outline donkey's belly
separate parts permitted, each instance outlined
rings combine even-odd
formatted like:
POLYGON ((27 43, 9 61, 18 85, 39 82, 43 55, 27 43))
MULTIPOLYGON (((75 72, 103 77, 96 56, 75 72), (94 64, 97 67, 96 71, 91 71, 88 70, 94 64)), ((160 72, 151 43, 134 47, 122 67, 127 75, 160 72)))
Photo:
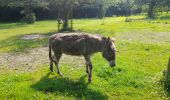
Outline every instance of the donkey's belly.
POLYGON ((69 47, 65 48, 67 47, 63 48, 62 49, 62 53, 64 53, 68 55, 73 55, 80 56, 84 54, 85 53, 85 49, 83 47, 79 46, 71 46, 69 47))
POLYGON ((63 53, 71 55, 78 55, 76 56, 83 55, 85 53, 87 53, 88 47, 87 49, 86 42, 87 40, 84 38, 76 36, 71 36, 73 37, 62 37, 62 41, 60 43, 60 47, 63 53))
POLYGON ((62 52, 67 55, 79 56, 84 55, 82 53, 72 52, 62 52))
POLYGON ((84 54, 83 51, 79 50, 75 51, 77 50, 62 50, 62 53, 69 55, 71 55, 80 56, 84 54))

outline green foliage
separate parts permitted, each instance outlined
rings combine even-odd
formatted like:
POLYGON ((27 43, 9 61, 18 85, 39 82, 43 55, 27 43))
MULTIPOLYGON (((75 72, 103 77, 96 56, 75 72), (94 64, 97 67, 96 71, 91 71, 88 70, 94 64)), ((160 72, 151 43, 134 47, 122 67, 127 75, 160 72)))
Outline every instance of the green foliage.
POLYGON ((106 12, 109 7, 113 5, 117 5, 115 4, 119 1, 117 0, 79 0, 80 9, 81 8, 88 9, 89 8, 93 8, 97 9, 97 18, 101 19, 105 17, 106 12))
POLYGON ((36 20, 35 14, 33 13, 28 13, 30 14, 25 14, 25 18, 24 16, 23 21, 29 24, 31 24, 35 22, 36 20))
POLYGON ((5 0, 2 1, 0 0, 0 4, 1 2, 2 4, 1 3, 0 6, 5 6, 14 8, 17 7, 25 9, 21 11, 21 15, 22 13, 23 15, 24 16, 22 20, 29 24, 34 23, 36 19, 35 15, 32 10, 35 8, 40 7, 45 7, 47 6, 47 2, 44 1, 46 0, 7 0, 3 1, 5 0))
MULTIPOLYGON (((134 34, 129 36, 137 36, 142 41, 146 39, 142 38, 144 36, 136 35, 135 32, 140 32, 137 30, 141 30, 140 33, 142 33, 148 36, 147 32, 153 33, 158 32, 170 32, 170 24, 164 24, 166 23, 170 23, 169 19, 170 17, 167 17, 170 15, 165 13, 164 16, 161 16, 154 20, 145 20, 145 16, 134 16, 128 17, 131 21, 127 23, 126 21, 125 23, 126 17, 122 17, 106 18, 102 20, 96 19, 78 19, 74 21, 75 25, 74 28, 77 30, 85 31, 85 32, 102 34, 106 36, 112 36, 117 35, 120 33, 128 32, 129 33, 134 34), (95 29, 94 27, 95 25, 95 29)), ((38 47, 47 44, 43 44, 47 42, 43 41, 41 41, 37 40, 40 42, 34 41, 28 41, 20 40, 21 37, 25 34, 46 34, 48 35, 53 33, 57 31, 57 24, 55 20, 50 20, 52 21, 42 21, 38 22, 33 25, 29 25, 21 23, 14 23, 10 24, 6 23, 4 24, 0 24, 0 40, 2 41, 0 44, 0 48, 1 46, 0 52, 17 51, 23 51, 25 47, 32 48, 38 47), (29 45, 30 42, 33 46, 29 45), (26 43, 28 45, 25 45, 25 41, 26 43), (17 38, 14 36, 18 36, 17 38)), ((160 40, 158 37, 158 40, 163 41, 160 36, 160 40)))
POLYGON ((44 0, 0 0, 0 6, 4 6, 15 7, 19 7, 26 8, 24 7, 29 6, 31 8, 41 7, 45 7, 48 3, 44 0))

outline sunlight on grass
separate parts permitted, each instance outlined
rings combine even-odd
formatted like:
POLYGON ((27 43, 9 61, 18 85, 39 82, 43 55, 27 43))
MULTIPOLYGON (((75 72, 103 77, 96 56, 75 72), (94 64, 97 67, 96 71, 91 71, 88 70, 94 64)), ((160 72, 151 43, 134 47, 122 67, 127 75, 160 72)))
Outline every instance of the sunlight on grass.
MULTIPOLYGON (((148 20, 143 17, 145 16, 141 16, 137 15, 139 16, 132 16, 129 18, 134 19, 130 22, 125 22, 126 17, 120 17, 106 18, 102 20, 96 19, 76 19, 74 22, 74 26, 75 30, 80 30, 86 32, 97 34, 101 34, 105 36, 117 36, 119 37, 121 35, 125 36, 124 33, 125 32, 130 34, 133 33, 141 33, 136 35, 142 35, 142 32, 152 34, 150 33, 166 32, 170 32, 170 24, 160 23, 155 23, 153 22, 158 20, 148 20)), ((48 36, 57 32, 57 22, 54 20, 49 20, 47 21, 39 21, 32 25, 22 24, 23 23, 19 23, 3 24, 5 23, 0 24, 0 45, 1 49, 0 52, 19 51, 23 51, 23 47, 24 49, 26 46, 29 48, 33 48, 38 47, 43 45, 47 45, 47 38, 44 40, 37 40, 41 42, 33 41, 26 41, 21 39, 21 35, 22 36, 26 34, 43 34, 48 36), (32 46, 28 46, 31 42, 32 46), (24 44, 28 44, 28 45, 26 45, 24 44)), ((126 34, 127 36, 129 35, 127 34, 126 34)), ((151 37, 148 38, 151 39, 151 37)), ((168 36, 167 39, 169 36, 168 34, 168 36)))
MULTIPOLYGON (((117 52, 117 65, 114 69, 108 66, 108 62, 104 59, 100 53, 95 54, 92 58, 93 66, 93 77, 92 75, 93 82, 89 85, 87 81, 87 76, 85 70, 85 65, 81 66, 76 61, 68 64, 69 58, 65 58, 63 63, 60 64, 61 71, 64 75, 64 77, 61 77, 55 73, 50 73, 48 64, 41 65, 37 66, 36 70, 31 72, 27 72, 27 70, 23 72, 19 72, 14 70, 10 70, 5 65, 0 67, 1 71, 0 78, 0 99, 57 99, 80 99, 91 100, 98 99, 96 100, 117 99, 126 99, 130 100, 135 99, 144 100, 142 99, 160 100, 164 99, 169 98, 166 90, 161 82, 163 76, 162 72, 166 69, 168 59, 170 56, 170 24, 164 22, 169 22, 168 15, 153 20, 147 19, 142 15, 135 16, 131 16, 128 18, 133 19, 129 22, 125 22, 126 17, 119 17, 105 18, 101 20, 97 19, 78 19, 74 20, 74 26, 75 30, 79 30, 84 32, 88 32, 94 34, 99 34, 105 36, 114 36, 116 39, 116 45, 119 52, 117 52)), ((19 23, 0 23, 0 54, 11 52, 20 52, 22 53, 28 49, 40 47, 48 45, 48 36, 57 32, 57 24, 56 20, 49 20, 45 21, 40 21, 30 25, 19 23), (43 34, 47 37, 42 39, 28 40, 20 39, 26 34, 43 34)), ((84 63, 81 59, 79 62, 84 63)))

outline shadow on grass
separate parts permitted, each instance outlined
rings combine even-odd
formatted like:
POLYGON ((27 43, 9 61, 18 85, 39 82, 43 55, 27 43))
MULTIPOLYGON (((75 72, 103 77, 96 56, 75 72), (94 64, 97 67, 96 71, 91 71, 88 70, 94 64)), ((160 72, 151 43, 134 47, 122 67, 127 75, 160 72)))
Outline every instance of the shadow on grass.
POLYGON ((164 76, 164 79, 162 80, 161 81, 164 87, 165 92, 166 90, 166 94, 169 100, 170 96, 170 77, 168 76, 164 76))
POLYGON ((30 48, 35 48, 43 46, 47 46, 48 44, 48 37, 56 32, 51 32, 47 33, 40 34, 38 35, 44 35, 44 38, 32 39, 28 40, 24 39, 21 38, 26 35, 38 34, 38 33, 27 34, 23 35, 19 35, 8 38, 4 40, 0 41, 0 52, 22 52, 30 48))
POLYGON ((165 14, 167 15, 161 15, 159 18, 162 20, 170 20, 170 14, 165 14))
POLYGON ((49 77, 50 73, 48 73, 48 74, 40 79, 40 81, 31 86, 34 89, 38 91, 41 91, 47 94, 48 93, 54 93, 56 95, 60 95, 70 97, 74 97, 78 99, 93 100, 93 99, 96 100, 107 100, 107 96, 95 90, 89 88, 88 86, 89 84, 85 82, 85 77, 87 76, 82 76, 78 81, 74 81, 67 78, 55 77, 57 76, 50 78, 49 77))
POLYGON ((0 29, 11 29, 25 27, 29 25, 29 24, 24 23, 20 23, 16 22, 18 23, 0 23, 0 29))
POLYGON ((163 83, 164 87, 164 89, 167 93, 168 98, 170 98, 170 57, 169 60, 167 70, 164 71, 164 76, 162 80, 160 81, 163 83))

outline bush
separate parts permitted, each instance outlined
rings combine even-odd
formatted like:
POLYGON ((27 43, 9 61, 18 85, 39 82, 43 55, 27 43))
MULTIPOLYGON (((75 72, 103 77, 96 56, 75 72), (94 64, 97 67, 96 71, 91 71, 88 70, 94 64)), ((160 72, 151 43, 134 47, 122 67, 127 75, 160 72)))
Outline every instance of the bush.
POLYGON ((132 19, 127 17, 126 16, 125 22, 132 22, 132 19))
POLYGON ((35 14, 33 13, 29 13, 31 14, 26 14, 24 18, 23 17, 23 21, 29 24, 31 24, 35 22, 36 20, 35 14))

